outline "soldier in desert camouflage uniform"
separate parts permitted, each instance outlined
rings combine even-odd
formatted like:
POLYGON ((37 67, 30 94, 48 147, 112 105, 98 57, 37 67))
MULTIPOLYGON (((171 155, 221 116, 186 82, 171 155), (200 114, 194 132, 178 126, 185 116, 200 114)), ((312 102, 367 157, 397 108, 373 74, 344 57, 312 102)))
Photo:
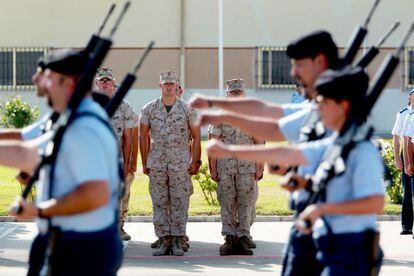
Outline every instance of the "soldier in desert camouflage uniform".
MULTIPOLYGON (((121 201, 120 212, 120 232, 122 240, 129 240, 132 238, 123 230, 124 223, 127 219, 130 195, 130 188, 134 180, 134 175, 136 168, 137 152, 133 153, 132 144, 133 146, 133 131, 136 131, 138 127, 138 116, 126 100, 123 100, 111 119, 111 125, 117 137, 118 142, 123 154, 122 155, 124 162, 125 186, 124 194, 121 201)), ((111 68, 101 68, 96 75, 96 85, 99 91, 104 93, 111 98, 115 93, 116 86, 115 85, 115 79, 111 68)))
MULTIPOLYGON (((220 248, 220 255, 230 255, 235 254, 252 255, 253 251, 249 248, 254 248, 255 244, 250 239, 250 228, 252 221, 253 210, 257 197, 257 180, 262 176, 263 170, 263 165, 247 161, 242 161, 232 158, 226 159, 210 159, 211 177, 218 182, 217 196, 221 207, 222 229, 222 235, 225 236, 225 242, 220 248)), ((225 144, 240 145, 248 145, 260 142, 242 132, 237 128, 225 123, 213 126, 209 129, 211 138, 216 138, 222 140, 225 144)), ((245 85, 243 79, 233 79, 226 82, 228 97, 238 97, 246 95, 245 85)))
POLYGON ((189 199, 194 190, 189 176, 196 174, 201 163, 200 158, 201 154, 200 131, 195 125, 197 117, 196 112, 188 107, 186 103, 176 97, 176 90, 178 86, 178 75, 173 71, 162 71, 160 75, 160 85, 162 92, 161 97, 145 105, 141 111, 140 124, 140 143, 143 171, 150 178, 150 192, 153 204, 153 212, 155 233, 160 239, 160 246, 154 251, 153 256, 166 255, 170 253, 181 257, 184 253, 182 246, 188 215, 189 199), (148 150, 148 133, 151 137, 151 144, 148 150), (190 154, 190 139, 192 143, 192 154, 190 154))

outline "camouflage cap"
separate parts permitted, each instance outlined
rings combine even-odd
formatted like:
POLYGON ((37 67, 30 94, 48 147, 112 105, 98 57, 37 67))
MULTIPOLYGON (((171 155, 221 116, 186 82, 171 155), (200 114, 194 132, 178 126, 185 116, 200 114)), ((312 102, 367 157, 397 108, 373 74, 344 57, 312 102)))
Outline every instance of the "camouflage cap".
POLYGON ((246 93, 246 89, 244 80, 242 79, 231 79, 226 81, 227 91, 228 92, 239 90, 245 93, 246 93))
POLYGON ((95 79, 99 81, 100 80, 104 78, 108 78, 109 80, 113 80, 115 79, 113 74, 113 70, 111 68, 103 67, 99 69, 95 77, 95 79))
POLYGON ((167 70, 159 72, 160 76, 160 83, 163 84, 168 83, 172 83, 176 84, 179 83, 179 79, 178 75, 175 71, 171 70, 167 70))

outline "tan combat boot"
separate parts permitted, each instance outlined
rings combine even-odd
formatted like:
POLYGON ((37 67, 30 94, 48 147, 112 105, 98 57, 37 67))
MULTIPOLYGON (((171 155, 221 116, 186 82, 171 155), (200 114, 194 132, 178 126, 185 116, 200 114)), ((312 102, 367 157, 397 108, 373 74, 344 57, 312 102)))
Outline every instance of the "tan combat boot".
POLYGON ((159 247, 160 243, 160 239, 157 239, 156 241, 151 244, 151 248, 153 248, 154 249, 159 247))
POLYGON ((253 255, 253 251, 249 248, 249 238, 245 236, 244 236, 239 239, 238 253, 241 255, 253 255))
POLYGON ((121 238, 123 241, 127 241, 131 240, 131 236, 127 233, 125 231, 123 227, 124 227, 124 223, 123 221, 120 225, 119 231, 121 238))
POLYGON ((153 256, 159 256, 170 255, 171 249, 171 243, 172 239, 171 236, 166 236, 168 237, 160 237, 159 240, 159 247, 153 252, 153 256))
POLYGON ((177 256, 182 256, 184 255, 184 251, 181 246, 181 237, 179 236, 173 236, 172 245, 171 249, 172 255, 177 256))
POLYGON ((233 255, 237 254, 237 239, 235 236, 231 235, 226 235, 225 239, 225 243, 222 245, 220 247, 219 251, 221 256, 229 255, 233 255))

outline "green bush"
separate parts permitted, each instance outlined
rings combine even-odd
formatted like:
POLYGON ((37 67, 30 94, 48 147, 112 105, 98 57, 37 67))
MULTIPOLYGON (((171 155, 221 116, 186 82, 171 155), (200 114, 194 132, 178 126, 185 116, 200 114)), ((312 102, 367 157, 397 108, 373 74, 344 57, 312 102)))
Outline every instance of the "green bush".
POLYGON ((402 204, 402 191, 401 176, 401 172, 395 165, 395 161, 394 157, 393 148, 390 142, 385 140, 380 140, 382 147, 382 156, 386 165, 388 168, 392 179, 392 183, 386 187, 386 191, 389 196, 392 203, 398 204, 402 204))
POLYGON ((217 182, 213 181, 208 171, 208 167, 207 164, 203 164, 200 168, 197 174, 192 177, 193 180, 199 183, 200 186, 203 194, 206 201, 209 205, 215 205, 219 202, 213 197, 217 190, 217 182))
POLYGON ((5 102, 0 103, 0 121, 3 126, 7 128, 11 128, 12 127, 17 128, 21 128, 31 124, 38 119, 40 113, 38 107, 31 108, 28 102, 23 102, 20 96, 15 96, 5 102))

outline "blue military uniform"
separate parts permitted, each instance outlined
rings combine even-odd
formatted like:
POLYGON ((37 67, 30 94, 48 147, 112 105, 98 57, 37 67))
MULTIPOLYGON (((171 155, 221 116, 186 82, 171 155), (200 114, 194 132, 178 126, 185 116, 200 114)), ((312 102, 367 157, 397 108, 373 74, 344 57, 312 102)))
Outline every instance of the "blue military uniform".
MULTIPOLYGON (((324 267, 323 275, 368 275, 372 265, 371 252, 372 239, 377 230, 376 214, 368 214, 366 215, 327 215, 322 219, 318 219, 315 223, 313 229, 313 237, 317 244, 318 252, 317 257, 323 263, 324 267)), ((364 141, 357 144, 350 153, 346 163, 346 170, 342 175, 334 177, 329 183, 326 190, 326 203, 336 203, 350 201, 377 195, 384 195, 384 191, 382 179, 383 166, 377 149, 370 141, 364 141)), ((317 164, 322 158, 328 146, 336 136, 334 135, 326 139, 299 145, 308 164, 317 164)), ((380 265, 382 258, 380 258, 377 265, 380 265)))
MULTIPOLYGON (((54 185, 52 197, 58 198, 74 190, 81 184, 89 181, 104 180, 108 182, 111 193, 110 202, 105 206, 92 211, 68 216, 56 216, 51 218, 52 230, 56 236, 54 248, 50 264, 58 275, 60 271, 69 275, 115 275, 121 263, 122 247, 117 228, 117 212, 119 197, 119 185, 120 181, 118 157, 118 149, 115 138, 109 126, 101 122, 107 120, 106 113, 98 105, 88 98, 83 100, 78 110, 80 114, 87 112, 90 115, 80 117, 74 121, 65 134, 56 163, 54 185)), ((44 219, 38 219, 39 235, 33 243, 29 262, 30 266, 29 275, 37 275, 38 269, 42 267, 44 256, 44 248, 47 244, 48 234, 48 222, 44 219)), ((49 198, 49 179, 50 167, 46 166, 42 171, 37 188, 38 193, 37 204, 49 198)))
MULTIPOLYGON (((29 260, 29 268, 28 275, 44 275, 50 272, 54 275, 115 275, 121 264, 122 256, 122 246, 118 230, 118 216, 119 196, 121 189, 122 170, 119 162, 119 151, 116 138, 109 123, 109 119, 105 111, 90 98, 86 97, 81 101, 64 133, 56 158, 53 162, 49 162, 41 168, 39 180, 36 184, 37 192, 36 204, 39 208, 41 204, 52 198, 58 199, 72 193, 83 185, 88 185, 92 182, 97 182, 108 185, 109 199, 106 204, 98 208, 63 216, 54 215, 47 219, 40 218, 36 219, 39 233, 32 244, 29 260)), ((86 58, 82 53, 71 50, 56 51, 45 58, 45 67, 58 74, 72 76, 79 76, 86 63, 86 58)), ((48 145, 44 148, 48 151, 52 148, 48 145)))

